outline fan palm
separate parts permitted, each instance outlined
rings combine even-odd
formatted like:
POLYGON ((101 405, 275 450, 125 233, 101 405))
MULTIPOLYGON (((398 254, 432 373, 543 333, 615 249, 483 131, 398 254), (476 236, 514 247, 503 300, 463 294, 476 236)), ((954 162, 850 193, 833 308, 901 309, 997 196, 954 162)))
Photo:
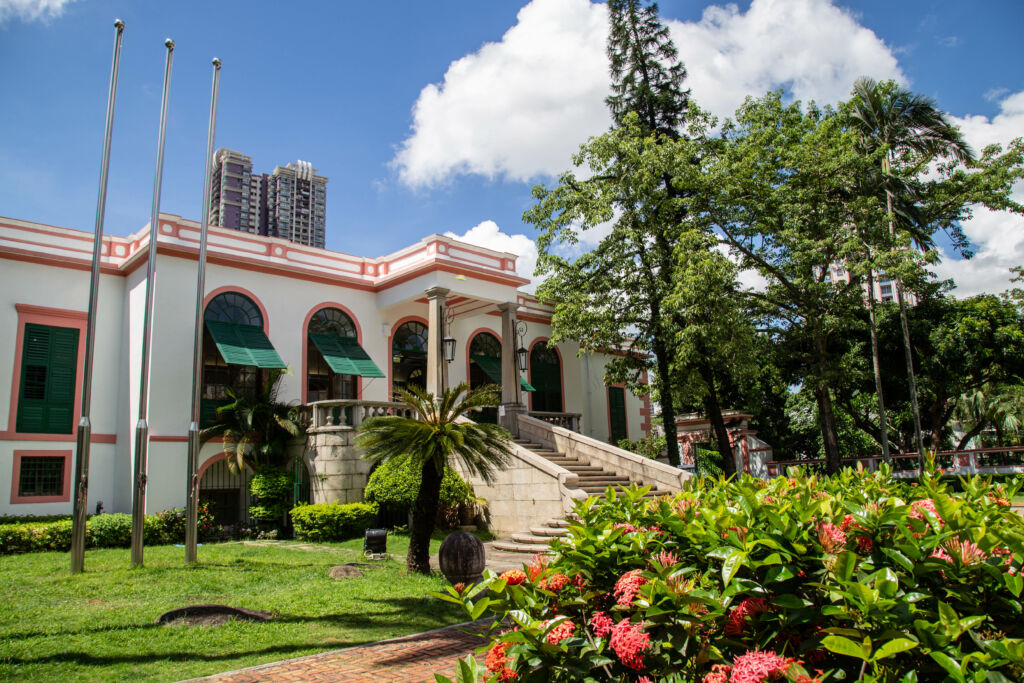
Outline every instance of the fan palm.
MULTIPOLYGON (((865 153, 883 152, 882 163, 890 237, 895 235, 896 227, 894 216, 895 195, 902 184, 892 168, 898 156, 910 153, 926 160, 939 156, 966 162, 972 160, 972 153, 956 127, 951 124, 931 99, 914 93, 892 81, 879 83, 869 78, 861 77, 855 83, 852 92, 854 96, 852 118, 860 136, 865 153)), ((899 306, 908 376, 908 386, 913 414, 916 446, 920 457, 924 455, 920 410, 918 405, 908 321, 901 283, 894 277, 895 294, 899 306)), ((918 247, 925 247, 930 239, 928 235, 916 231, 911 235, 918 247)))
POLYGON ((253 469, 270 466, 282 467, 287 464, 287 445, 292 439, 302 435, 304 428, 297 407, 278 401, 279 381, 283 373, 278 370, 272 370, 260 389, 228 388, 227 393, 232 402, 218 408, 215 423, 200 433, 200 438, 203 443, 219 435, 223 440, 223 451, 228 457, 228 463, 231 469, 241 469, 248 465, 253 469))
POLYGON ((410 386, 409 390, 396 389, 398 400, 407 404, 415 415, 411 417, 395 416, 373 417, 362 423, 356 445, 364 453, 363 457, 378 463, 399 459, 408 459, 408 466, 421 470, 421 483, 414 506, 407 565, 410 571, 429 573, 429 542, 434 528, 442 479, 446 468, 457 460, 470 473, 490 483, 496 472, 507 464, 512 448, 508 431, 497 425, 472 422, 466 415, 472 411, 498 405, 500 397, 492 386, 471 391, 465 382, 445 390, 439 400, 418 387, 410 386))

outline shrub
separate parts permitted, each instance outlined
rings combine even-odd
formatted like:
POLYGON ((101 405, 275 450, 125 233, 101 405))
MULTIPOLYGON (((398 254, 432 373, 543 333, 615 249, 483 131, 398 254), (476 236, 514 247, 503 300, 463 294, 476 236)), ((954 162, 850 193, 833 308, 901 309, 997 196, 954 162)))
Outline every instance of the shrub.
POLYGON ((716 450, 697 448, 695 458, 696 472, 701 475, 712 477, 718 477, 724 474, 721 466, 722 460, 721 454, 716 450))
MULTIPOLYGON (((57 521, 43 522, 35 521, 11 524, 0 524, 0 555, 15 553, 51 550, 66 551, 70 548, 72 533, 72 520, 66 517, 57 521)), ((86 528, 86 545, 90 547, 129 547, 131 535, 131 516, 125 513, 94 515, 88 518, 86 528)), ((152 515, 146 515, 144 519, 144 545, 157 545, 183 542, 185 533, 185 510, 177 508, 152 515)), ((207 503, 200 503, 198 511, 199 539, 204 540, 212 537, 217 533, 207 503)))
MULTIPOLYGON (((415 501, 419 489, 421 474, 417 469, 409 465, 408 459, 395 459, 379 465, 370 475, 365 491, 365 499, 372 502, 412 506, 415 501)), ((473 499, 473 491, 469 484, 451 467, 447 467, 441 484, 439 503, 443 507, 456 507, 473 499)))
POLYGON ((913 681, 1003 681, 1024 679, 1024 616, 1021 605, 1024 522, 1007 504, 1022 483, 1001 487, 979 477, 963 482, 964 493, 955 495, 931 473, 912 483, 895 481, 885 466, 879 472, 849 471, 827 479, 792 470, 789 476, 763 482, 744 475, 734 481, 699 481, 678 494, 645 501, 645 488, 581 502, 576 508, 581 520, 553 545, 551 561, 539 557, 523 572, 487 573, 483 582, 467 590, 450 589, 438 597, 461 604, 474 620, 489 612, 497 615, 487 662, 489 680, 546 681, 597 680, 724 681, 814 680, 913 681), (812 678, 804 668, 823 671, 812 678))
POLYGON ((628 438, 619 440, 617 444, 617 447, 637 454, 650 459, 658 459, 664 452, 667 444, 666 437, 662 435, 656 435, 642 438, 634 442, 628 438))
POLYGON ((129 547, 131 543, 132 521, 131 515, 123 513, 93 515, 87 522, 87 532, 91 538, 91 545, 98 547, 129 547))
POLYGON ((282 520, 290 506, 293 494, 294 476, 293 471, 270 467, 265 467, 257 471, 252 478, 249 486, 250 492, 255 498, 255 504, 249 508, 250 515, 257 520, 269 522, 282 520))
POLYGON ((294 507, 290 512, 296 536, 300 539, 317 542, 338 541, 359 536, 374 523, 376 515, 376 505, 364 503, 336 504, 305 504, 294 507))

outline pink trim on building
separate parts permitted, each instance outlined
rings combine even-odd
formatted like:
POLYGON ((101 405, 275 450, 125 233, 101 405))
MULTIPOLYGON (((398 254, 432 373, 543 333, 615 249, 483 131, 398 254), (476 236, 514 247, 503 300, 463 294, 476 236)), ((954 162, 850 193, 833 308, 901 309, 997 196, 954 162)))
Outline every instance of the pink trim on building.
POLYGON ((13 465, 10 504, 69 502, 71 489, 72 450, 14 450, 13 455, 13 465), (53 496, 22 496, 18 494, 20 484, 22 459, 33 457, 64 457, 62 494, 53 496))

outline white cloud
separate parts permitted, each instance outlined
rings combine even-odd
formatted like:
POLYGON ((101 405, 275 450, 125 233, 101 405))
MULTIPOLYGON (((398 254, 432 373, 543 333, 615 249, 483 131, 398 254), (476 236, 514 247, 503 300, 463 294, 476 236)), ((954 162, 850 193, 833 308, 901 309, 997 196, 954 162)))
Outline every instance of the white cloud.
POLYGON ((534 276, 538 253, 536 245, 532 239, 522 234, 516 234, 512 235, 502 232, 493 220, 485 220, 462 235, 458 235, 452 232, 446 232, 445 236, 460 240, 470 244, 498 251, 511 253, 516 255, 516 270, 517 274, 532 281, 530 285, 524 287, 525 290, 532 293, 539 282, 534 276))
MULTIPOLYGON (((610 119, 603 99, 610 93, 606 54, 607 14, 605 5, 582 0, 533 0, 519 12, 518 21, 500 40, 450 64, 442 83, 426 85, 414 106, 412 130, 393 161, 402 182, 413 187, 431 187, 462 173, 522 181, 558 173, 570 167, 570 157, 586 139, 607 129, 610 119)), ((834 102, 847 96, 858 75, 905 80, 892 50, 871 31, 859 25, 853 16, 826 0, 754 0, 745 14, 734 5, 708 7, 699 22, 666 21, 690 74, 686 82, 698 104, 720 117, 731 115, 747 94, 757 95, 784 85, 797 99, 834 102)))
POLYGON ((865 75, 879 80, 890 78, 905 81, 892 49, 870 30, 860 25, 851 14, 826 0, 754 0, 745 14, 734 4, 706 7, 700 21, 694 23, 668 22, 676 45, 689 73, 687 83, 699 105, 720 117, 731 116, 747 95, 756 95, 783 86, 797 99, 833 103, 847 97, 856 78, 865 75))
POLYGON ((518 21, 498 43, 491 43, 449 65, 442 84, 428 84, 421 92, 413 111, 413 133, 404 143, 394 161, 402 181, 411 186, 431 186, 457 174, 477 174, 492 178, 499 176, 525 181, 538 174, 554 174, 569 167, 571 155, 586 138, 607 128, 610 120, 602 101, 608 95, 604 41, 607 29, 606 8, 583 0, 535 0, 519 11, 518 21))
MULTIPOLYGON (((963 230, 976 249, 976 256, 969 260, 944 259, 935 269, 940 278, 953 278, 957 284, 956 295, 967 296, 983 292, 996 293, 1005 290, 1009 284, 1011 266, 1024 265, 1024 217, 1005 212, 995 212, 979 206, 974 212, 974 216, 963 224, 963 230)), ((985 146, 995 143, 1005 144, 1024 133, 1024 90, 1006 97, 1002 100, 1000 113, 991 119, 982 116, 950 117, 960 128, 965 138, 979 154, 985 146)), ((1024 203, 1024 181, 1014 186, 1013 197, 1017 202, 1024 203)))
POLYGON ((12 19, 19 19, 26 22, 39 20, 46 21, 60 16, 63 12, 64 6, 75 0, 0 0, 0 25, 12 19))

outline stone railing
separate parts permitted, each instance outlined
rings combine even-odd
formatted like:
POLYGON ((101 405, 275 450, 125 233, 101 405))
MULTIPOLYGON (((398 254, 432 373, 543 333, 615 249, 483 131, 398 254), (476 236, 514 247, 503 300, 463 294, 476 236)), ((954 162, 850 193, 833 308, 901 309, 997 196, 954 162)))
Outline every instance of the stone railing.
MULTIPOLYGON (((944 451, 939 451, 934 455, 936 467, 946 474, 965 476, 977 474, 1015 474, 1024 473, 1024 446, 1016 446, 944 451)), ((895 477, 912 478, 919 476, 919 460, 917 452, 891 455, 890 462, 895 477)), ((774 461, 766 463, 767 477, 784 476, 788 467, 795 466, 824 469, 825 465, 824 459, 774 461)), ((866 469, 873 470, 886 460, 881 455, 863 458, 841 458, 841 467, 855 467, 859 464, 866 469)))
POLYGON ((394 402, 351 400, 326 400, 308 404, 305 408, 310 411, 310 431, 345 428, 350 429, 356 428, 366 419, 371 417, 396 415, 408 417, 412 417, 415 413, 407 404, 394 402))
POLYGON ((524 439, 541 444, 607 470, 668 492, 674 492, 680 490, 693 473, 636 454, 561 427, 556 426, 529 416, 521 415, 519 419, 520 434, 524 439))
POLYGON ((578 433, 580 432, 580 427, 581 413, 576 413, 538 411, 529 411, 529 416, 578 433))

